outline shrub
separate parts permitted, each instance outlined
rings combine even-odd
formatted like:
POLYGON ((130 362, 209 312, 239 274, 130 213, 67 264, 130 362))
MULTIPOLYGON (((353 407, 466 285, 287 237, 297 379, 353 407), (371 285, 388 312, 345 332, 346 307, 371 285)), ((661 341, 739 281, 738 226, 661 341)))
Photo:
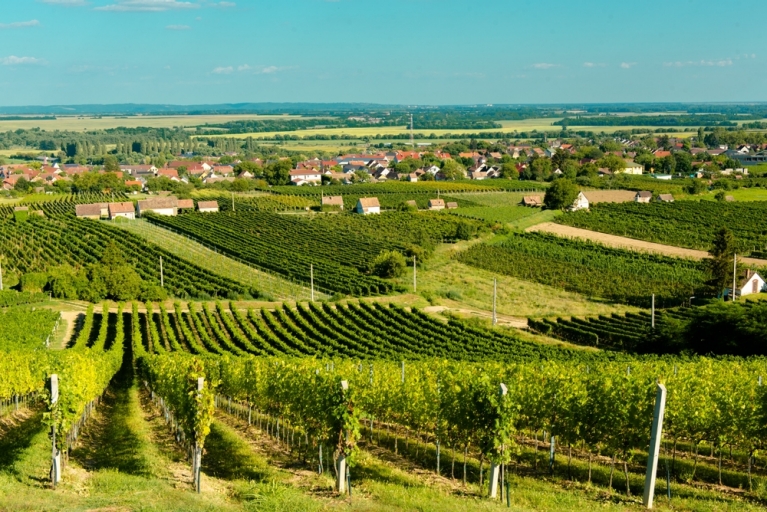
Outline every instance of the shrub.
POLYGON ((382 251, 376 258, 373 263, 373 273, 377 276, 384 278, 391 278, 398 277, 404 274, 406 263, 405 257, 400 253, 396 251, 382 251))

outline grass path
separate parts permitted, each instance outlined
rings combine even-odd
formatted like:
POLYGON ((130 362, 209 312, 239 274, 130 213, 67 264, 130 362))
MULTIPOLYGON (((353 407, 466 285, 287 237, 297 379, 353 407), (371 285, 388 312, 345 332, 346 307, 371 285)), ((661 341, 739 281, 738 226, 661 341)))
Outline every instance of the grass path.
MULTIPOLYGON (((705 251, 684 248, 656 243, 579 228, 549 222, 545 222, 528 228, 528 232, 543 232, 569 238, 575 238, 602 243, 606 246, 636 251, 660 254, 668 256, 700 260, 707 258, 709 254, 705 251)), ((752 258, 738 258, 741 263, 763 266, 767 266, 767 260, 752 258)))

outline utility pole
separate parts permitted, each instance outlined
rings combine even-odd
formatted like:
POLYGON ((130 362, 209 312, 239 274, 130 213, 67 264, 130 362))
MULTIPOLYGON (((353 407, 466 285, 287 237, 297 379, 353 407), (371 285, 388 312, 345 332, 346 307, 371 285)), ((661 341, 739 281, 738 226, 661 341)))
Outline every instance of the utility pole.
POLYGON ((732 298, 732 302, 735 302, 735 298, 737 277, 737 254, 734 254, 733 271, 733 277, 732 298))
POLYGON ((413 125, 413 116, 414 115, 410 114, 410 143, 414 150, 415 148, 414 140, 413 125))
POLYGON ((164 288, 164 282, 163 265, 163 261, 162 256, 159 257, 160 269, 160 275, 161 287, 164 288))
POLYGON ((310 264, 310 277, 311 297, 311 301, 314 302, 315 298, 314 294, 314 290, 313 269, 313 264, 310 264))
POLYGON ((413 259, 413 292, 416 293, 417 291, 417 272, 416 261, 416 257, 414 254, 413 259))
POLYGON ((493 301, 492 320, 492 324, 495 325, 497 324, 496 303, 497 303, 497 278, 494 278, 493 295, 493 301))

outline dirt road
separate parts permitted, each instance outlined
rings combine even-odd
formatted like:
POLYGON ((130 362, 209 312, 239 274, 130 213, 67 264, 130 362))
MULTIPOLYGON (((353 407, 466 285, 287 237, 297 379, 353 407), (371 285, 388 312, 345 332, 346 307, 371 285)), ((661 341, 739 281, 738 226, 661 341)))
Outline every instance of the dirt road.
MULTIPOLYGON (((708 257, 708 253, 704 251, 683 248, 655 243, 607 234, 579 228, 547 222, 530 227, 525 231, 532 232, 543 232, 571 238, 578 238, 598 242, 611 247, 627 249, 637 251, 655 253, 670 256, 700 260, 708 257)), ((741 263, 763 266, 767 266, 767 260, 751 258, 738 258, 741 263)))

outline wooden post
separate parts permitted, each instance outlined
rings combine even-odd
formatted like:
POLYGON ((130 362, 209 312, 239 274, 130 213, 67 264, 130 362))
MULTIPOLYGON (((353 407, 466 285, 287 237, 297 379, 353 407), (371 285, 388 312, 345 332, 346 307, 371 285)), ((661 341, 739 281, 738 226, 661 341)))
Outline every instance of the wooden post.
POLYGON ((163 261, 162 256, 159 257, 160 269, 160 275, 161 287, 164 288, 164 280, 163 265, 163 261))
POLYGON ((655 296, 656 295, 652 294, 652 301, 651 312, 652 310, 651 325, 652 329, 656 328, 655 327, 655 296))
MULTIPOLYGON (((489 499, 498 499, 498 489, 499 477, 502 465, 503 464, 498 464, 492 463, 490 470, 490 482, 489 499)), ((508 390, 505 384, 501 383, 499 387, 499 394, 502 402, 507 394, 508 390)))
POLYGON ((313 269, 313 264, 310 264, 310 276, 311 296, 311 301, 314 302, 315 298, 314 294, 314 290, 313 269))
POLYGON ((737 282, 737 254, 734 254, 733 273, 733 277, 732 298, 732 302, 735 302, 735 298, 737 282))
POLYGON ((550 435, 550 457, 549 464, 551 473, 553 474, 554 469, 555 457, 555 437, 554 435, 550 435))
MULTIPOLYGON (((55 424, 51 427, 52 439, 52 454, 51 479, 54 489, 61 478, 61 468, 60 453, 56 446, 56 428, 55 424)), ((58 401, 59 395, 58 376, 57 374, 52 374, 49 381, 50 395, 50 403, 53 407, 58 401)))
MULTIPOLYGON (((198 494, 201 493, 201 448, 195 440, 193 462, 193 475, 194 479, 195 489, 198 494)), ((197 380, 197 389, 198 395, 204 388, 204 378, 200 376, 197 380)))
POLYGON ((492 313, 492 324, 495 325, 497 324, 497 315, 496 311, 497 295, 497 278, 494 278, 493 294, 492 313))
POLYGON ((414 254, 413 259, 413 292, 416 293, 417 291, 417 272, 416 261, 416 257, 414 254))
POLYGON ((659 453, 662 437, 662 426, 665 409, 666 395, 666 389, 662 384, 658 384, 657 387, 656 399, 652 427, 644 489, 643 502, 644 506, 648 509, 652 509, 654 496, 659 453))

